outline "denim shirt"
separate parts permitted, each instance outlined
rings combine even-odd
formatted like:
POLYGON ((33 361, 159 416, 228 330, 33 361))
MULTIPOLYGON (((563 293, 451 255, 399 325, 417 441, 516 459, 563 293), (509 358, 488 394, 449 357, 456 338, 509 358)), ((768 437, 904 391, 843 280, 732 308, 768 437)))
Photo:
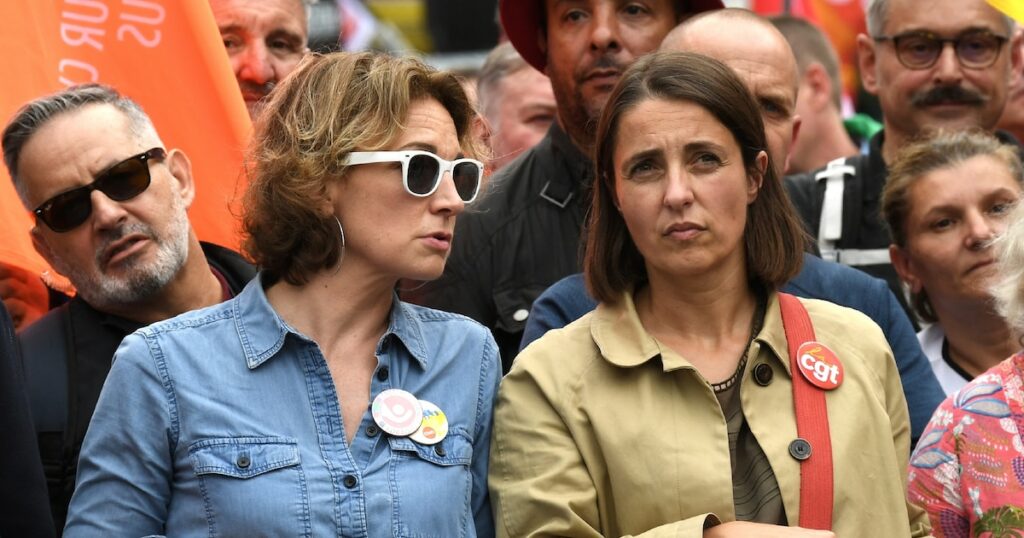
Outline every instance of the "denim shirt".
POLYGON ((367 406, 351 444, 347 443, 337 392, 319 345, 286 324, 269 305, 258 276, 233 300, 146 327, 127 337, 118 349, 82 448, 77 483, 65 532, 67 536, 137 536, 150 534, 227 536, 492 537, 494 533, 486 482, 492 413, 500 372, 497 348, 487 328, 461 316, 394 301, 387 330, 376 347, 377 368, 371 380, 371 400, 385 389, 400 388, 437 405, 447 416, 450 430, 441 443, 429 447, 405 437, 393 437, 377 428, 367 406))

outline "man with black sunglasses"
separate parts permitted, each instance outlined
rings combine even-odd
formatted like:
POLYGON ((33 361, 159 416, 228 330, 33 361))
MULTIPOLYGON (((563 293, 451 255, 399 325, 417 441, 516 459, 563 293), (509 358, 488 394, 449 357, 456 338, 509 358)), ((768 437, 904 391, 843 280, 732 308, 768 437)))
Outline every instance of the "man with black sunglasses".
POLYGON ((56 524, 62 527, 73 490, 79 450, 112 358, 123 337, 139 328, 187 311, 215 304, 235 295, 255 274, 254 268, 229 249, 198 242, 186 212, 196 193, 189 160, 180 150, 165 148, 149 118, 137 104, 108 87, 86 84, 35 100, 22 107, 3 131, 2 142, 5 163, 23 204, 37 219, 30 236, 37 251, 75 286, 78 296, 25 329, 19 336, 25 360, 26 382, 56 524))
MULTIPOLYGON (((888 175, 887 164, 907 142, 929 130, 994 129, 1007 101, 1008 88, 1022 70, 1021 35, 1013 21, 982 0, 873 0, 867 9, 867 35, 859 34, 857 43, 861 77, 866 91, 878 96, 884 116, 884 129, 871 140, 868 154, 835 160, 822 169, 786 178, 787 188, 809 231, 817 238, 822 257, 846 264, 887 280, 909 314, 899 281, 889 259, 890 234, 879 214, 880 197, 888 175)), ((1016 142, 1009 134, 996 133, 1007 142, 1016 142)))

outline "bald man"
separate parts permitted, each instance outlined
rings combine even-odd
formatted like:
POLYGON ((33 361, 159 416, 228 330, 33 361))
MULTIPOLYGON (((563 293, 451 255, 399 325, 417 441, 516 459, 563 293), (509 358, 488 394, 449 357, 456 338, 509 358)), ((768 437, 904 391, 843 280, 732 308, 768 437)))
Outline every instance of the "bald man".
POLYGON ((769 158, 781 178, 785 170, 791 149, 799 131, 801 120, 795 113, 799 78, 796 60, 785 38, 766 20, 748 11, 739 9, 725 9, 711 14, 699 15, 678 26, 668 34, 662 43, 661 50, 696 52, 715 58, 732 68, 753 94, 762 112, 767 137, 769 158), (724 33, 721 28, 730 28, 724 33))
MULTIPOLYGON (((769 160, 780 179, 801 122, 794 112, 797 94, 797 74, 796 61, 788 43, 778 30, 765 19, 749 11, 737 9, 724 9, 695 16, 674 29, 665 37, 660 50, 697 52, 718 59, 733 69, 759 103, 767 135, 769 160), (738 35, 745 36, 742 40, 734 39, 738 35)), ((944 398, 944 394, 918 342, 912 325, 885 282, 868 276, 860 271, 805 254, 801 273, 782 287, 782 291, 801 297, 825 300, 862 311, 883 329, 898 365, 911 417, 911 438, 915 444, 936 407, 944 398)), ((597 303, 587 294, 582 275, 572 275, 549 287, 535 302, 526 324, 521 349, 548 330, 562 327, 593 309, 597 303)))
POLYGON ((304 0, 210 0, 211 7, 250 116, 254 119, 261 106, 262 102, 277 83, 290 73, 308 51, 308 19, 304 0))

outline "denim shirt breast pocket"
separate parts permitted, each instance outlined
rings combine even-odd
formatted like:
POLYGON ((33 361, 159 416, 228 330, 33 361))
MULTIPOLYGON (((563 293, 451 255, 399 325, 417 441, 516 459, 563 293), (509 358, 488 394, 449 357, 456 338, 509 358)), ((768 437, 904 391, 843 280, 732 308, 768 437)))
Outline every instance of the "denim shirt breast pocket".
POLYGON ((426 445, 417 443, 406 437, 389 437, 392 454, 389 472, 395 496, 393 500, 396 514, 394 535, 403 538, 448 538, 472 536, 474 527, 471 512, 472 476, 470 468, 473 454, 472 438, 461 429, 453 428, 441 442, 435 445, 426 445))
POLYGON ((283 437, 228 437, 202 439, 189 446, 189 455, 203 501, 210 536, 224 535, 311 536, 307 490, 301 465, 297 440, 283 437))

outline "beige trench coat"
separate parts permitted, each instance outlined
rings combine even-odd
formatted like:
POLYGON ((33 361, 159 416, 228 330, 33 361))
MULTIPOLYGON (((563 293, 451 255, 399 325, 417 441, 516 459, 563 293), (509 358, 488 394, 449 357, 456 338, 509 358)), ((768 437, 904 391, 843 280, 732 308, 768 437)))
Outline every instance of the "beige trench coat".
MULTIPOLYGON (((563 329, 550 332, 522 352, 500 387, 492 441, 489 482, 499 537, 559 536, 586 537, 622 535, 700 537, 705 524, 735 519, 726 422, 711 387, 686 359, 664 346, 643 330, 629 292, 618 306, 605 305, 563 329)), ((881 330, 861 313, 822 301, 802 300, 813 322, 817 340, 829 346, 844 364, 845 378, 840 387, 826 394, 834 463, 834 530, 839 538, 925 536, 930 532, 926 513, 905 501, 905 471, 909 454, 909 419, 898 371, 881 330)), ((751 345, 741 387, 742 406, 751 429, 770 462, 781 490, 788 521, 795 526, 799 520, 799 462, 789 454, 789 445, 797 438, 788 353, 777 295, 770 296, 763 328, 751 345), (755 382, 753 371, 759 371, 762 383, 767 376, 763 364, 771 368, 771 379, 764 385, 755 382)))

